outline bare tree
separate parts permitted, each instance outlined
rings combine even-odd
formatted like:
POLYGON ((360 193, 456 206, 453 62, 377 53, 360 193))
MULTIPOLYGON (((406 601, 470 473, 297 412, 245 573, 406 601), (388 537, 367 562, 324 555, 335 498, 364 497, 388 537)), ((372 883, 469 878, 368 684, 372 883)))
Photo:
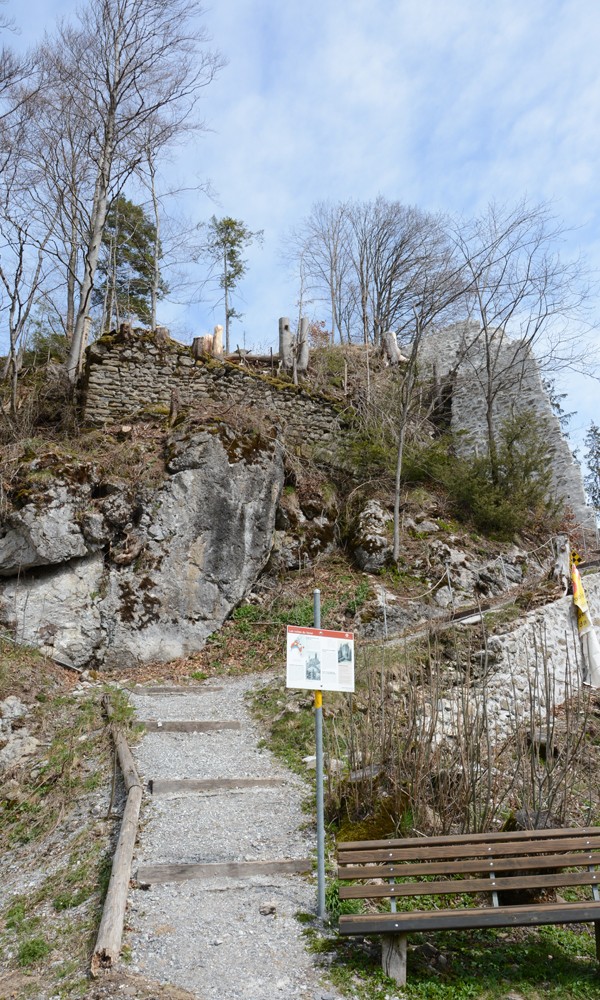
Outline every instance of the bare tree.
POLYGON ((393 328, 401 335, 412 328, 414 299, 423 286, 423 274, 429 260, 431 243, 437 239, 440 222, 436 217, 420 210, 380 196, 372 202, 317 203, 293 236, 286 255, 295 259, 297 267, 301 265, 313 294, 329 301, 333 329, 340 341, 354 334, 366 344, 380 345, 384 332, 393 328))
POLYGON ((422 287, 424 270, 429 260, 431 240, 437 236, 438 222, 436 218, 418 209, 379 197, 372 203, 351 203, 347 208, 351 235, 350 250, 356 282, 359 290, 360 308, 364 343, 371 341, 378 346, 386 329, 394 329, 400 333, 412 325, 412 304, 415 296, 422 287))
POLYGON ((53 304, 62 324, 67 341, 72 342, 77 304, 81 291, 83 272, 83 248, 90 229, 89 212, 94 190, 94 166, 88 155, 89 141, 89 130, 74 110, 67 89, 55 91, 50 90, 39 93, 37 100, 37 120, 29 144, 31 161, 37 165, 42 182, 33 194, 41 211, 55 220, 54 230, 46 248, 48 254, 53 256, 64 279, 59 287, 59 299, 53 304))
MULTIPOLYGON (((412 337, 408 359, 405 364, 399 367, 400 395, 398 415, 394 502, 393 535, 393 558, 397 562, 400 556, 400 495, 406 434, 418 369, 418 362, 424 334, 430 326, 445 324, 464 306, 466 291, 464 262, 459 259, 445 229, 444 220, 439 217, 432 217, 427 228, 427 253, 423 244, 421 255, 421 271, 418 281, 415 273, 412 289, 412 306, 413 320, 410 332, 412 337)), ((407 324, 404 329, 405 338, 409 332, 407 324)))
POLYGON ((28 131, 23 109, 28 108, 30 129, 35 126, 37 105, 34 99, 23 104, 18 120, 11 134, 11 160, 0 173, 0 313, 3 317, 8 336, 8 352, 1 378, 10 380, 10 394, 8 411, 3 413, 16 428, 18 417, 18 379, 21 361, 20 351, 32 307, 43 289, 47 288, 54 269, 53 262, 46 252, 56 221, 38 210, 35 193, 42 180, 28 157, 28 131))
POLYGON ((474 220, 455 224, 452 234, 456 250, 463 262, 469 291, 467 302, 469 318, 475 321, 462 348, 463 364, 469 366, 473 380, 484 394, 487 441, 493 481, 497 480, 497 432, 496 403, 501 394, 518 386, 534 353, 542 367, 553 368, 576 364, 582 355, 582 321, 587 292, 585 270, 580 260, 565 261, 558 252, 565 232, 545 204, 533 205, 524 200, 511 207, 490 204, 487 210, 474 220))
POLYGON ((67 368, 71 381, 78 377, 87 336, 88 315, 104 225, 111 198, 116 196, 142 159, 150 130, 154 150, 162 149, 186 128, 203 126, 190 118, 202 88, 208 84, 224 63, 221 57, 203 46, 207 37, 195 26, 201 10, 194 0, 92 0, 78 13, 78 25, 61 24, 55 40, 44 45, 44 89, 59 115, 65 90, 69 93, 70 111, 87 135, 89 157, 93 164, 94 180, 81 286, 67 368))
POLYGON ((331 328, 333 340, 337 337, 342 343, 344 339, 343 313, 348 296, 347 282, 351 265, 348 252, 349 238, 347 207, 345 203, 318 202, 314 204, 310 214, 286 242, 284 249, 284 257, 298 268, 302 290, 301 298, 305 298, 305 292, 310 291, 311 295, 329 303, 331 315, 331 328))

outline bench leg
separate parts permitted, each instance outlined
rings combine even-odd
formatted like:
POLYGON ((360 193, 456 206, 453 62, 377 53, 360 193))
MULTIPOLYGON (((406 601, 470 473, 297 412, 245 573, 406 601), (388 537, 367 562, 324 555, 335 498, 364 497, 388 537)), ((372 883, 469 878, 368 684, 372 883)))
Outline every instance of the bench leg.
POLYGON ((600 962, 600 921, 596 921, 594 924, 595 930, 596 955, 598 962, 600 962))
POLYGON ((407 976, 406 968, 407 964, 407 934, 398 933, 396 934, 386 934, 382 935, 382 965, 384 973, 389 977, 393 979, 400 985, 405 985, 407 976))

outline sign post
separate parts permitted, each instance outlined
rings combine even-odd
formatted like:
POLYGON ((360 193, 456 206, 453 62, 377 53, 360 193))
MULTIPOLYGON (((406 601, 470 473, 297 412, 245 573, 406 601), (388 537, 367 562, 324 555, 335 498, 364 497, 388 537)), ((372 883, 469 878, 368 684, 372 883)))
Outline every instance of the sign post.
MULTIPOLYGON (((324 786, 323 763, 323 725, 322 702, 322 690, 314 690, 315 719, 316 755, 316 802, 317 824, 317 864, 318 886, 318 916, 322 919, 326 918, 325 890, 325 840, 324 817, 324 786)), ((320 629, 321 622, 320 603, 320 590, 315 588, 313 598, 313 616, 315 629, 320 629)))
POLYGON ((316 753, 317 861, 318 887, 318 914, 321 919, 326 917, 325 896, 325 852, 322 694, 323 690, 354 692, 354 633, 321 629, 320 600, 320 590, 315 588, 313 603, 314 628, 287 626, 287 687, 314 690, 316 753))

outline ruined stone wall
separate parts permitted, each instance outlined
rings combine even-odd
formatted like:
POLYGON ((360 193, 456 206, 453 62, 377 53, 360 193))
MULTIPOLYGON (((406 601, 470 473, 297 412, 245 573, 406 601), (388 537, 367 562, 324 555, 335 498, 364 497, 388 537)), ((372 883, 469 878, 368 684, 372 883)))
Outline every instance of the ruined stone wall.
MULTIPOLYGON (((489 349, 495 375, 493 417, 497 428, 515 413, 529 412, 542 426, 552 457, 552 481, 555 495, 567 505, 586 534, 588 544, 594 542, 596 534, 595 514, 586 503, 581 470, 572 454, 543 385, 539 367, 533 355, 523 344, 498 331, 489 349)), ((438 383, 449 381, 451 393, 451 428, 463 453, 484 452, 487 446, 486 401, 486 352, 479 325, 475 323, 459 323, 425 337, 420 354, 421 365, 431 371, 438 383)))
POLYGON ((135 334, 105 337, 91 345, 88 351, 83 389, 85 421, 97 425, 139 418, 143 413, 161 406, 168 410, 174 390, 181 406, 209 402, 222 404, 224 409, 233 404, 259 408, 268 412, 281 426, 286 441, 295 446, 306 444, 316 446, 323 457, 333 458, 342 418, 336 406, 325 398, 267 376, 260 375, 231 363, 208 359, 194 360, 190 347, 168 340, 164 342, 150 334, 135 334))

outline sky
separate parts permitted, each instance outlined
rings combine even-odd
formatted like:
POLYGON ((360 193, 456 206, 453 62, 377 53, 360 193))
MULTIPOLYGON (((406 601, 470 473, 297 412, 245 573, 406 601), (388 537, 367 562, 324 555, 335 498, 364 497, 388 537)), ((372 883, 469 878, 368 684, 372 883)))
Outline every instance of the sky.
MULTIPOLYGON (((264 244, 248 252, 249 269, 236 304, 243 317, 232 329, 233 343, 276 345, 278 317, 296 314, 297 286, 281 258, 288 237, 317 201, 384 197, 429 210, 471 216, 493 201, 512 205, 525 196, 533 202, 548 201, 569 231, 565 253, 584 253, 596 277, 600 274, 600 192, 595 174, 600 162, 600 72, 600 5, 597 0, 281 0, 217 0, 205 9, 200 22, 229 63, 203 94, 202 113, 210 130, 173 154, 163 168, 165 183, 186 185, 211 180, 215 198, 196 192, 182 198, 181 209, 194 224, 224 214, 243 220, 251 230, 264 230, 264 244)), ((71 16, 76 6, 66 0, 28 0, 25 22, 21 4, 7 0, 20 32, 18 45, 34 44, 59 16, 71 16)), ((208 290, 205 302, 186 307, 165 303, 163 317, 175 337, 185 341, 210 330, 221 317, 208 290)), ((573 375, 565 381, 575 441, 580 441, 585 426, 600 416, 594 412, 598 383, 573 375)), ((316 318, 328 319, 324 307, 317 303, 311 308, 316 318)))

